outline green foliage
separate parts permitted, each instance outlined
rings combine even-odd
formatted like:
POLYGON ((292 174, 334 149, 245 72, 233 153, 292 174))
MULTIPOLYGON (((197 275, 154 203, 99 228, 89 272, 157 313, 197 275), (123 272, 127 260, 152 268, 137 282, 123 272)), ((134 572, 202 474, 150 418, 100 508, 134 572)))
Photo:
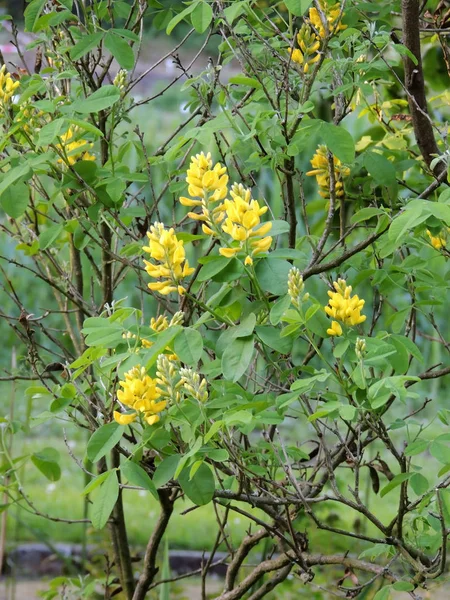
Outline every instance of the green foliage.
MULTIPOLYGON (((95 531, 108 527, 114 540, 113 581, 126 591, 132 568, 123 532, 133 519, 128 498, 137 492, 161 511, 157 527, 148 517, 133 525, 150 543, 140 596, 169 576, 166 526, 183 510, 206 510, 218 520, 202 550, 225 549, 230 563, 248 567, 236 578, 230 565, 227 580, 236 598, 257 594, 258 585, 272 586, 252 564, 264 564, 283 581, 289 573, 307 583, 315 575, 340 593, 365 593, 381 600, 440 575, 449 520, 449 413, 442 401, 448 391, 448 318, 446 312, 450 226, 446 139, 438 137, 448 116, 448 94, 430 74, 429 114, 437 151, 424 153, 407 82, 402 83, 403 59, 421 66, 413 48, 392 41, 392 7, 378 3, 238 2, 65 2, 51 12, 42 0, 29 1, 23 23, 43 64, 1 82, 0 225, 7 239, 2 257, 4 316, 17 338, 19 361, 5 367, 7 379, 37 379, 26 391, 27 416, 3 410, 1 440, 4 511, 12 505, 42 515, 28 498, 21 470, 29 460, 49 482, 63 482, 60 449, 42 445, 22 454, 10 443, 42 426, 54 428, 62 440, 67 422, 87 436, 75 461, 87 478, 78 491, 95 531), (144 65, 146 27, 174 38, 175 75, 161 75, 165 57, 144 65), (245 542, 227 534, 234 513, 254 523, 245 542), (192 68, 183 55, 188 40, 209 64, 192 68), (163 537, 165 545, 161 577, 155 562, 163 537), (150 91, 142 89, 148 74, 158 80, 150 91)), ((424 53, 440 50, 441 40, 424 30, 424 53)), ((104 580, 105 595, 119 593, 119 587, 104 580)), ((160 598, 169 598, 169 584, 161 583, 160 598)))

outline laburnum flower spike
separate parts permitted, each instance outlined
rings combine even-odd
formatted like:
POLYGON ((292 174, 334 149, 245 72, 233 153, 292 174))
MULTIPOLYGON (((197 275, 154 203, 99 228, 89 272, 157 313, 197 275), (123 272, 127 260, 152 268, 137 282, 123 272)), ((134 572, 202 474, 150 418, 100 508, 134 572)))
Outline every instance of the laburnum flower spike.
POLYGON ((3 104, 7 104, 10 100, 21 83, 18 81, 14 81, 10 73, 6 71, 6 67, 4 64, 0 69, 0 100, 3 104))
POLYGON ((319 0, 320 11, 325 19, 328 31, 326 31, 324 21, 316 7, 311 7, 309 11, 309 20, 321 39, 322 39, 331 34, 346 29, 347 25, 342 24, 341 19, 343 15, 341 12, 341 7, 339 3, 337 3, 331 6, 322 0, 319 0))
POLYGON ((198 213, 193 211, 188 213, 189 217, 195 220, 202 221, 202 229, 205 234, 214 236, 218 235, 218 225, 224 218, 223 208, 220 203, 226 196, 228 192, 228 177, 226 168, 219 163, 213 164, 210 152, 206 155, 202 152, 191 158, 190 168, 187 171, 186 181, 188 184, 188 193, 192 198, 182 196, 179 201, 183 206, 192 207, 199 207, 202 209, 198 213))
MULTIPOLYGON (((330 167, 328 159, 326 146, 320 145, 317 149, 311 161, 312 169, 305 174, 308 176, 315 176, 319 187, 319 194, 324 198, 330 198, 330 167)), ((343 165, 339 159, 333 156, 333 161, 335 181, 335 193, 336 197, 340 198, 344 196, 343 179, 350 174, 350 168, 343 165)))
POLYGON ((360 315, 366 301, 360 299, 357 295, 351 296, 352 287, 347 285, 345 279, 338 279, 338 281, 333 283, 334 291, 328 291, 329 299, 328 305, 325 307, 325 311, 333 320, 331 326, 327 331, 328 335, 333 336, 338 336, 342 335, 342 328, 340 323, 350 326, 355 326, 366 321, 366 315, 360 315))
POLYGON ((299 309, 304 301, 305 303, 309 298, 309 293, 304 293, 304 284, 302 275, 297 267, 292 267, 289 272, 288 277, 288 292, 292 305, 299 309))
POLYGON ((253 262, 252 257, 267 251, 270 247, 273 239, 269 236, 265 237, 272 227, 272 222, 261 223, 260 217, 267 212, 268 208, 260 206, 258 201, 251 198, 251 191, 240 184, 235 183, 231 189, 231 200, 226 199, 224 203, 224 208, 226 216, 221 229, 239 244, 224 248, 219 249, 220 254, 229 258, 234 256, 242 250, 246 252, 245 264, 250 266, 253 262))
POLYGON ((319 50, 320 48, 320 39, 307 24, 303 24, 296 38, 299 48, 289 49, 292 61, 302 66, 305 74, 309 71, 310 67, 319 60, 320 56, 319 50))
POLYGON ((157 387, 157 381, 146 374, 146 369, 138 365, 125 374, 125 380, 119 381, 119 385, 124 389, 117 391, 117 397, 120 403, 132 411, 124 414, 118 411, 114 411, 114 420, 123 426, 134 422, 141 412, 144 419, 150 426, 160 420, 159 414, 166 408, 167 401, 158 401, 161 395, 157 387))
POLYGON ((182 241, 177 239, 173 228, 168 229, 161 223, 156 222, 150 227, 150 231, 147 234, 149 241, 149 245, 143 248, 145 252, 149 253, 154 262, 144 260, 146 271, 150 277, 160 280, 148 284, 149 289, 157 291, 163 295, 166 295, 172 292, 178 292, 180 295, 185 293, 185 288, 181 285, 181 281, 186 277, 193 273, 195 269, 190 267, 185 255, 185 249, 182 241))

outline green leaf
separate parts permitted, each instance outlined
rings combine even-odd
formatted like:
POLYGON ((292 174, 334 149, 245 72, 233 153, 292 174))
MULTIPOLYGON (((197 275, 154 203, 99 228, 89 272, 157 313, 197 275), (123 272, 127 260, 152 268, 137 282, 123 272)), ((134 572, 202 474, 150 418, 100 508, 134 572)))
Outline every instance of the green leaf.
POLYGON ((405 456, 414 456, 419 454, 423 452, 428 448, 429 442, 426 440, 418 439, 408 444, 404 452, 405 456))
POLYGON ((412 477, 413 473, 400 473, 393 478, 380 492, 380 496, 383 497, 391 491, 402 484, 405 481, 412 477))
POLYGON ((204 263, 201 269, 197 278, 199 282, 207 281, 219 273, 224 269, 225 269, 232 259, 219 256, 215 256, 211 257, 206 257, 211 259, 208 262, 204 263))
POLYGON ((145 355, 143 361, 145 364, 147 370, 151 368, 156 361, 158 356, 168 345, 172 343, 175 338, 179 335, 182 330, 182 327, 178 326, 169 327, 169 328, 158 334, 156 340, 153 344, 149 350, 145 355))
POLYGON ((90 493, 99 486, 103 483, 110 474, 110 470, 100 474, 93 478, 85 487, 82 492, 82 495, 86 495, 90 493))
POLYGON ((58 463, 59 461, 59 454, 55 448, 47 447, 39 452, 34 453, 31 457, 31 460, 36 467, 43 473, 45 477, 51 481, 56 481, 60 479, 61 475, 61 469, 58 463))
POLYGON ((114 347, 123 340, 122 337, 124 330, 120 324, 108 322, 108 320, 99 318, 99 319, 95 321, 95 327, 91 327, 91 323, 94 323, 93 319, 87 319, 85 320, 83 329, 81 330, 84 335, 86 335, 85 342, 87 346, 97 346, 114 347))
POLYGON ((12 218, 16 219, 22 216, 28 207, 29 201, 29 187, 24 182, 18 181, 5 190, 0 199, 0 203, 5 212, 12 218))
POLYGON ((350 405, 342 405, 339 409, 339 414, 341 418, 348 421, 352 421, 355 417, 357 413, 357 411, 355 407, 350 405))
POLYGON ((221 429, 224 423, 222 420, 220 420, 214 422, 204 437, 204 443, 208 443, 211 438, 221 429))
POLYGON ((174 346, 174 350, 179 359, 184 363, 190 366, 196 366, 201 357, 203 350, 203 339, 201 335, 197 330, 187 327, 182 330, 175 340, 174 346))
POLYGON ((173 17, 168 24, 166 30, 166 34, 169 35, 176 26, 195 9, 198 4, 200 0, 197 0, 185 9, 173 17))
POLYGON ((272 306, 270 313, 270 320, 271 324, 275 326, 279 324, 284 313, 290 307, 291 301, 290 297, 287 293, 285 296, 281 296, 272 306))
POLYGON ((403 56, 407 56, 410 58, 414 65, 418 65, 418 60, 411 50, 402 44, 397 43, 392 46, 403 56))
POLYGON ((281 330, 273 327, 259 326, 255 330, 258 336, 264 344, 270 348, 275 350, 281 354, 288 354, 292 351, 293 337, 280 337, 281 330))
POLYGON ((69 50, 70 57, 73 61, 77 61, 94 48, 98 47, 103 37, 104 33, 102 32, 97 32, 90 34, 85 35, 69 50))
POLYGON ((351 217, 350 222, 353 224, 359 223, 370 219, 375 216, 381 214, 385 214, 385 212, 381 209, 373 207, 367 207, 362 209, 357 212, 351 217))
POLYGON ((158 489, 162 487, 169 481, 173 478, 180 460, 180 455, 176 454, 167 457, 158 465, 153 476, 153 482, 158 489))
POLYGON ((1 179, 0 186, 0 198, 8 188, 14 183, 20 179, 26 178, 31 174, 31 170, 28 164, 26 163, 18 167, 12 168, 4 174, 1 179))
POLYGON ((56 224, 52 225, 46 229, 40 234, 39 239, 39 245, 41 250, 44 250, 51 246, 61 234, 64 229, 64 224, 56 224))
POLYGON ((408 231, 426 220, 430 216, 425 210, 425 204, 423 200, 412 200, 406 207, 403 212, 394 219, 390 227, 388 235, 390 240, 391 240, 396 244, 398 244, 402 238, 406 235, 408 231))
POLYGON ((58 118, 45 125, 40 129, 37 142, 37 146, 47 146, 53 143, 53 142, 59 134, 64 124, 65 120, 64 118, 58 118))
POLYGON ((427 479, 422 474, 418 473, 414 473, 410 479, 410 483, 411 487, 416 494, 420 496, 427 492, 429 488, 429 483, 427 479))
POLYGON ((213 18, 213 12, 211 6, 207 3, 203 1, 196 5, 191 15, 191 21, 193 26, 197 32, 201 34, 204 33, 209 26, 213 18))
POLYGON ((200 506, 208 504, 213 499, 215 488, 215 484, 214 477, 209 467, 206 463, 202 463, 195 473, 192 479, 189 479, 189 469, 187 468, 182 471, 179 476, 178 479, 182 489, 188 498, 196 505, 200 506))
POLYGON ((312 0, 285 0, 285 4, 288 9, 293 15, 298 16, 303 16, 310 6, 312 4, 312 0))
POLYGON ((373 598, 373 600, 389 600, 391 596, 391 586, 385 586, 377 592, 373 598))
POLYGON ((388 186, 396 183, 395 165, 381 154, 374 152, 367 152, 364 156, 363 165, 376 182, 382 185, 388 186))
POLYGON ((113 31, 108 31, 104 39, 104 44, 106 48, 118 62, 121 68, 128 70, 132 70, 135 62, 135 58, 133 50, 129 44, 119 35, 118 35, 113 31))
POLYGON ((139 486, 149 491, 159 502, 159 497, 154 482, 150 478, 146 471, 140 466, 134 462, 127 460, 121 466, 120 470, 124 477, 133 485, 139 486))
POLYGON ((244 13, 249 1, 245 0, 243 1, 237 1, 239 2, 234 1, 231 5, 224 9, 224 14, 225 18, 229 25, 232 25, 235 19, 239 16, 244 13))
POLYGON ((281 259, 274 259, 270 258, 260 260, 256 266, 255 271, 260 285, 263 290, 279 296, 287 293, 288 277, 289 272, 292 266, 288 261, 281 259))
POLYGON ((119 443, 124 431, 124 427, 115 422, 114 422, 103 425, 94 432, 88 442, 86 452, 87 456, 90 461, 95 463, 108 453, 113 448, 119 443))
POLYGON ((93 502, 91 509, 91 518, 92 524, 95 529, 102 529, 108 521, 110 515, 113 510, 119 495, 119 485, 117 475, 115 471, 111 471, 105 481, 101 486, 93 502))
POLYGON ((241 85, 257 89, 259 89, 262 87, 260 82, 256 79, 252 78, 242 75, 232 76, 228 81, 230 85, 231 84, 241 85))
POLYGON ((412 591, 416 588, 415 587, 412 583, 405 581, 397 581, 392 585, 392 589, 396 591, 402 591, 407 592, 412 591))
POLYGON ((434 440, 430 445, 429 450, 431 455, 435 458, 440 462, 444 464, 448 464, 450 457, 450 452, 447 444, 437 440, 434 440))
POLYGON ((245 372, 250 364, 253 354, 254 347, 253 336, 248 336, 246 337, 236 338, 225 350, 222 356, 222 367, 224 378, 234 382, 238 381, 245 372))
POLYGON ((86 98, 79 98, 73 105, 73 109, 77 112, 86 114, 89 113, 94 113, 109 108, 120 99, 120 91, 115 85, 107 85, 102 87, 86 98))
POLYGON ((41 13, 46 3, 46 0, 33 0, 24 11, 24 23, 26 32, 32 32, 41 13))
POLYGON ((337 126, 330 123, 323 122, 320 129, 323 141, 335 156, 344 163, 353 163, 355 158, 355 146, 353 138, 349 132, 342 126, 337 126))
POLYGON ((349 340, 342 340, 337 343, 337 344, 333 351, 333 356, 334 354, 335 358, 340 358, 344 355, 350 344, 349 340))

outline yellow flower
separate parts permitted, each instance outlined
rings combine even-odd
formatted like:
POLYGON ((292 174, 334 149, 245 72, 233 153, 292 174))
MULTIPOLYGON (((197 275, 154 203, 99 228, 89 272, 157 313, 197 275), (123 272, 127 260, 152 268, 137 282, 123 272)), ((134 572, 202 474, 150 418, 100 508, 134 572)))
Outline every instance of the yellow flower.
POLYGON ((117 397, 120 403, 135 412, 123 414, 114 410, 114 419, 120 424, 125 425, 134 421, 139 413, 142 413, 145 421, 150 425, 159 421, 159 415, 166 407, 167 401, 157 401, 161 395, 158 389, 156 380, 147 375, 144 368, 139 365, 125 373, 125 380, 119 381, 119 385, 124 389, 117 391, 117 397))
POLYGON ((307 24, 303 24, 296 38, 299 48, 289 49, 291 56, 291 60, 296 63, 303 66, 304 73, 307 73, 311 65, 318 61, 320 57, 319 51, 320 47, 320 39, 307 24))
POLYGON ((228 175, 226 173, 226 168, 219 163, 213 165, 210 152, 206 155, 202 152, 191 158, 190 166, 187 172, 186 180, 188 184, 188 193, 192 198, 184 197, 180 197, 180 202, 183 206, 192 207, 201 207, 200 213, 193 212, 187 213, 190 218, 203 222, 202 227, 203 232, 208 235, 218 235, 218 229, 217 225, 224 218, 223 205, 217 203, 224 199, 227 194, 228 175))
MULTIPOLYGON (((320 145, 317 149, 311 161, 313 169, 305 174, 308 176, 315 176, 319 187, 319 194, 324 198, 329 198, 330 194, 330 182, 329 165, 326 146, 320 145)), ((333 160, 335 179, 335 191, 336 197, 343 197, 344 193, 343 182, 343 178, 348 176, 350 172, 349 167, 344 166, 339 159, 333 156, 333 160)))
POLYGON ((6 71, 6 65, 3 65, 0 70, 0 101, 6 105, 10 100, 14 94, 15 90, 19 87, 20 83, 19 81, 14 81, 9 72, 6 71))
POLYGON ((261 224, 260 217, 268 211, 267 207, 260 207, 259 202, 251 198, 251 191, 247 189, 241 184, 234 184, 231 189, 231 200, 226 199, 223 206, 226 213, 226 218, 222 225, 223 231, 229 235, 234 241, 239 242, 237 246, 219 249, 220 254, 229 258, 233 256, 242 250, 246 252, 247 256, 245 260, 246 265, 252 264, 252 257, 268 250, 272 242, 271 236, 265 237, 273 225, 269 222, 261 224))
POLYGON ((155 222, 147 233, 150 245, 143 248, 155 262, 144 260, 147 272, 150 277, 161 280, 156 282, 148 284, 149 289, 160 292, 163 296, 173 292, 184 293, 185 289, 180 283, 182 279, 192 274, 195 269, 190 267, 185 255, 185 249, 182 241, 177 239, 173 228, 165 229, 164 224, 155 222))
MULTIPOLYGON (((445 230, 443 229, 437 236, 433 236, 432 234, 428 229, 426 232, 428 236, 433 247, 437 250, 439 250, 446 247, 447 239, 447 234, 445 230)), ((450 228, 447 228, 447 232, 450 232, 450 228)))
POLYGON ((127 413, 121 413, 117 411, 113 411, 114 420, 121 425, 127 425, 135 421, 136 417, 137 417, 137 413, 125 414, 127 413))
MULTIPOLYGON (((339 3, 330 6, 322 0, 319 0, 319 5, 325 16, 328 26, 328 34, 335 33, 346 28, 347 26, 341 23, 341 8, 339 3)), ((309 11, 309 19, 321 39, 326 38, 327 33, 318 10, 313 6, 309 11)))
POLYGON ((67 163, 71 165, 75 164, 78 160, 93 161, 95 160, 95 156, 89 153, 88 149, 94 145, 86 141, 87 140, 81 139, 75 140, 76 133, 76 129, 71 128, 64 134, 60 136, 63 144, 59 144, 55 147, 64 155, 64 158, 58 158, 58 163, 67 163))
MULTIPOLYGON (((173 316, 169 323, 167 316, 161 315, 155 319, 152 317, 150 321, 150 328, 159 333, 170 327, 183 324, 184 318, 184 313, 181 311, 177 311, 173 316)), ((153 347, 154 342, 141 337, 140 340, 141 346, 146 349, 153 347)), ((178 360, 177 355, 173 353, 171 349, 168 346, 164 351, 169 353, 169 358, 172 360, 178 360)), ((128 331, 122 335, 123 338, 128 339, 137 339, 138 336, 128 331)))
POLYGON ((342 328, 338 322, 336 321, 332 321, 331 326, 331 327, 327 329, 327 334, 331 336, 341 336, 343 332, 342 333, 342 328))
POLYGON ((325 309, 326 314, 336 321, 332 321, 331 328, 326 331, 330 335, 342 335, 342 329, 338 321, 349 326, 354 326, 366 321, 366 316, 361 314, 365 301, 361 299, 356 295, 352 297, 351 294, 352 290, 352 286, 347 286, 346 281, 342 279, 338 279, 338 281, 333 283, 334 291, 327 291, 330 299, 325 309))

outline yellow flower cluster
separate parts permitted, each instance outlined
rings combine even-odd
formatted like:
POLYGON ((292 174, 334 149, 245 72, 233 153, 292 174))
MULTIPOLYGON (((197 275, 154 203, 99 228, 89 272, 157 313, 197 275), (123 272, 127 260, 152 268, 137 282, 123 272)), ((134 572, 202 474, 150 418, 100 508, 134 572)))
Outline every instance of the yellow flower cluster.
POLYGON ((231 189, 231 200, 226 199, 224 203, 226 218, 222 226, 223 231, 229 235, 235 241, 240 245, 227 248, 220 248, 220 254, 227 257, 232 257, 243 249, 246 253, 245 264, 250 266, 253 262, 252 257, 268 250, 272 242, 272 236, 263 237, 271 230, 272 222, 261 223, 260 217, 268 211, 267 207, 260 207, 259 202, 251 198, 251 193, 250 189, 246 189, 242 184, 234 184, 231 189))
POLYGON ((19 81, 14 81, 9 72, 6 71, 6 67, 7 66, 3 65, 0 70, 0 101, 5 104, 8 103, 11 98, 14 94, 15 90, 19 87, 20 83, 19 81))
POLYGON ((260 217, 267 211, 267 207, 260 207, 259 203, 251 198, 251 191, 240 184, 233 184, 230 191, 231 199, 226 199, 228 192, 228 176, 225 168, 219 163, 213 164, 210 152, 206 156, 203 152, 192 157, 186 180, 188 184, 188 192, 191 197, 180 197, 180 203, 187 207, 200 207, 201 213, 192 212, 188 213, 189 217, 202 222, 202 229, 205 234, 218 237, 225 241, 222 231, 232 238, 231 243, 238 242, 231 247, 222 247, 219 251, 221 255, 230 258, 234 256, 242 250, 246 252, 245 264, 249 265, 253 263, 252 257, 268 250, 272 241, 272 237, 265 237, 272 225, 270 222, 261 224, 260 217))
POLYGON ((347 285, 345 279, 338 279, 338 281, 333 283, 334 291, 327 291, 330 298, 328 305, 325 307, 325 311, 333 320, 329 329, 327 329, 327 334, 331 336, 338 336, 342 335, 342 328, 339 322, 349 326, 354 326, 366 321, 366 316, 361 314, 365 301, 361 299, 356 295, 351 297, 352 287, 347 285))
POLYGON ((187 171, 186 181, 188 184, 188 193, 192 198, 184 197, 180 197, 180 202, 183 206, 192 207, 201 207, 201 213, 191 212, 187 215, 195 220, 203 221, 202 229, 205 234, 212 235, 218 235, 218 229, 217 224, 221 222, 224 217, 222 204, 216 204, 226 197, 227 193, 228 176, 226 173, 226 168, 217 163, 213 166, 210 152, 206 155, 202 152, 191 158, 190 168, 187 171))
POLYGON ((341 9, 339 3, 329 7, 323 0, 319 0, 320 9, 328 24, 328 32, 325 28, 318 10, 314 7, 309 9, 309 20, 310 24, 303 24, 296 37, 298 48, 293 49, 289 49, 292 61, 302 66, 305 74, 309 71, 310 67, 320 59, 320 49, 322 41, 330 34, 346 28, 340 21, 341 15, 341 9))
POLYGON ((117 397, 120 403, 133 411, 129 413, 121 413, 114 410, 114 417, 115 421, 122 425, 128 425, 134 421, 141 412, 145 421, 151 426, 160 420, 159 413, 165 409, 167 401, 157 401, 161 395, 160 391, 157 387, 157 381, 146 374, 145 368, 138 365, 125 374, 125 380, 118 382, 124 390, 118 390, 117 397))
MULTIPOLYGON (((323 0, 319 0, 319 6, 326 19, 328 26, 328 33, 331 33, 346 29, 347 26, 341 23, 341 7, 339 3, 330 6, 323 0)), ((319 12, 314 6, 309 11, 309 19, 311 23, 321 39, 325 38, 327 34, 319 12)))
MULTIPOLYGON (((319 194, 324 198, 329 198, 330 194, 330 172, 326 146, 320 145, 317 149, 311 161, 313 169, 305 174, 308 176, 315 176, 319 187, 319 194)), ((344 195, 343 182, 343 178, 348 176, 350 172, 349 167, 344 166, 339 159, 333 156, 333 160, 335 180, 335 191, 336 197, 341 197, 344 195)))
POLYGON ((190 267, 185 255, 185 249, 182 241, 177 239, 173 228, 165 229, 164 224, 155 222, 147 233, 150 245, 143 248, 156 263, 144 260, 146 271, 150 277, 161 280, 156 282, 148 284, 149 289, 156 291, 164 295, 177 291, 180 295, 184 293, 185 289, 180 283, 182 279, 192 274, 195 269, 190 267))
POLYGON ((320 56, 319 52, 320 46, 320 40, 309 25, 303 24, 299 32, 296 37, 299 48, 289 49, 291 56, 291 60, 296 63, 303 66, 303 72, 307 73, 312 65, 319 60, 320 56))
POLYGON ((56 148, 63 154, 64 158, 59 158, 57 163, 67 163, 71 166, 79 160, 91 161, 95 160, 95 156, 89 153, 88 149, 94 145, 83 139, 75 139, 77 132, 75 128, 69 128, 67 132, 60 136, 62 143, 57 145, 56 148))
POLYGON ((444 228, 437 236, 433 236, 431 232, 427 229, 427 234, 433 247, 437 250, 439 250, 446 247, 447 241, 447 233, 450 233, 450 228, 447 228, 447 232, 444 228))

